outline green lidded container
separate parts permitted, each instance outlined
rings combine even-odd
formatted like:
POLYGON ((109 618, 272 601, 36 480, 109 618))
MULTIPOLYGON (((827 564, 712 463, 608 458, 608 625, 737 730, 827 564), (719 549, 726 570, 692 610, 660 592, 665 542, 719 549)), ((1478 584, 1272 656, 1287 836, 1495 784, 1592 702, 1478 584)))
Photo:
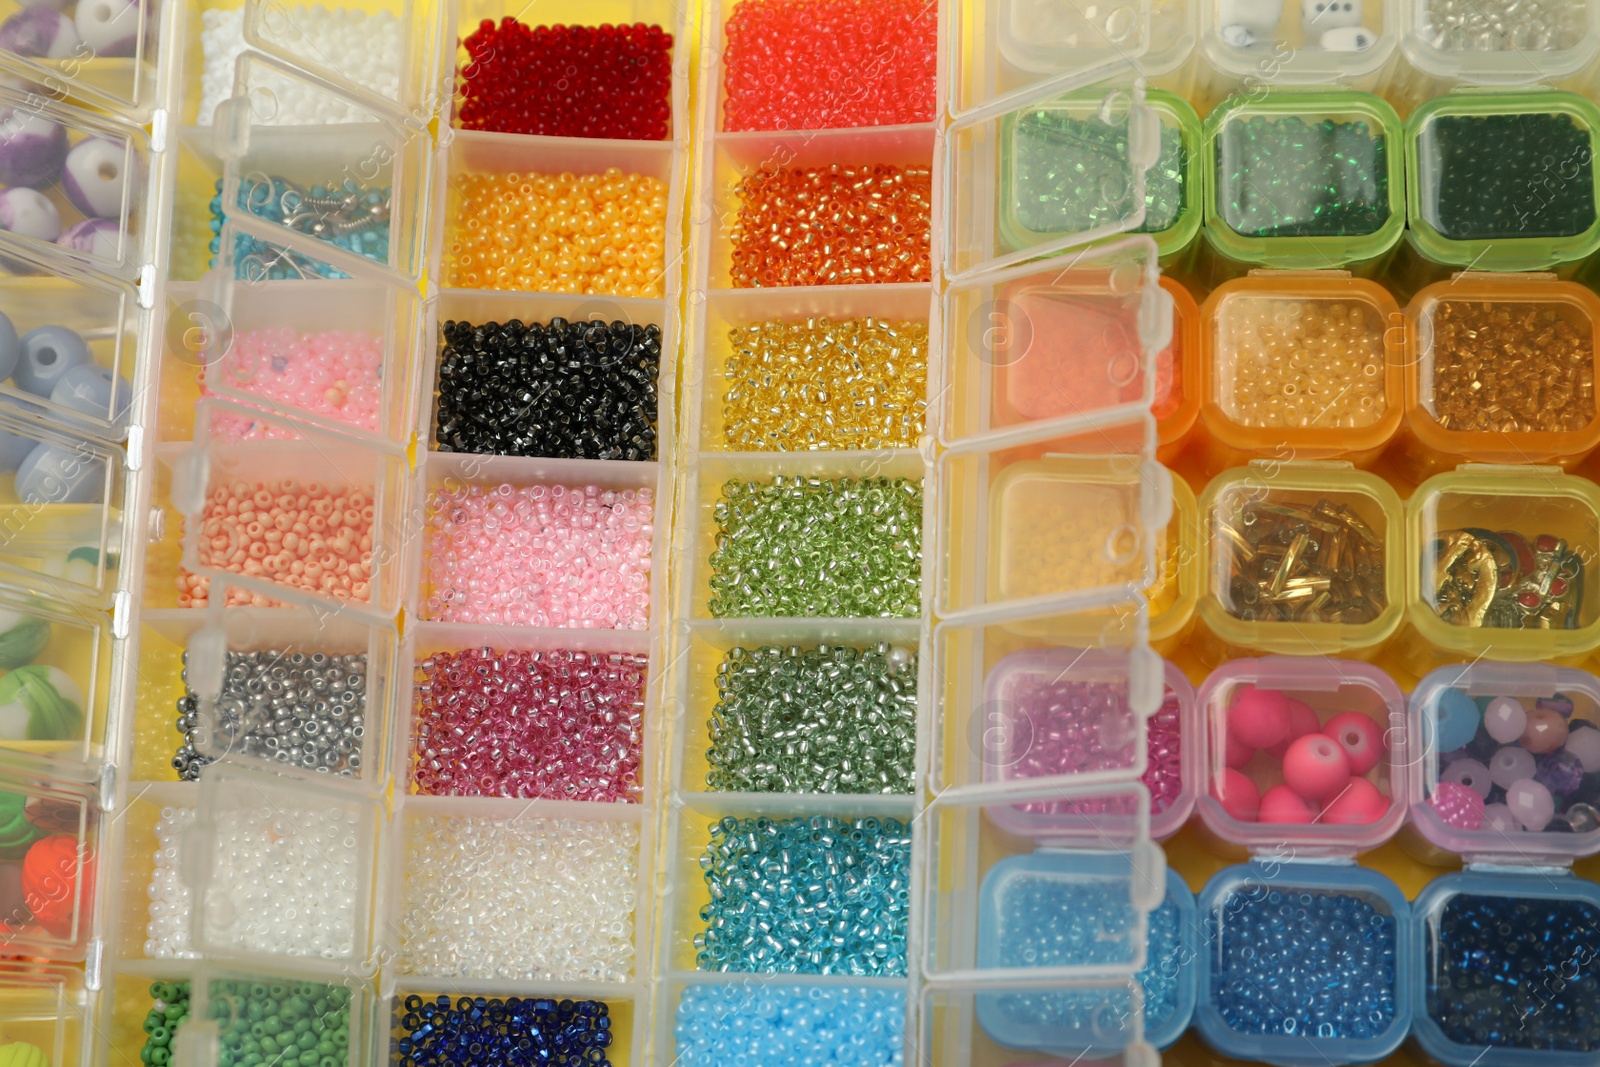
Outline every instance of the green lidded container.
MULTIPOLYGON (((1066 94, 1013 112, 1002 119, 1001 152, 1000 230, 1003 243, 1013 251, 1122 221, 1126 197, 1115 195, 1130 179, 1128 128, 1125 116, 1108 122, 1101 113, 1107 96, 1102 88, 1066 94)), ((1160 157, 1145 173, 1145 221, 1126 232, 1153 235, 1162 259, 1189 248, 1199 232, 1202 208, 1199 159, 1203 133, 1199 116, 1185 99, 1167 91, 1149 90, 1144 101, 1160 122, 1160 157)))
POLYGON ((1456 91, 1425 102, 1412 113, 1406 125, 1407 204, 1411 243, 1423 257, 1437 263, 1480 270, 1540 270, 1580 260, 1600 249, 1600 177, 1594 158, 1600 134, 1600 108, 1580 94, 1545 90, 1504 91, 1473 89, 1456 91))
POLYGON ((1345 88, 1239 94, 1220 103, 1205 120, 1205 133, 1211 150, 1204 152, 1205 228, 1211 243, 1224 255, 1242 262, 1280 269, 1337 269, 1380 258, 1396 246, 1404 230, 1403 162, 1400 142, 1403 126, 1395 110, 1378 96, 1345 88))

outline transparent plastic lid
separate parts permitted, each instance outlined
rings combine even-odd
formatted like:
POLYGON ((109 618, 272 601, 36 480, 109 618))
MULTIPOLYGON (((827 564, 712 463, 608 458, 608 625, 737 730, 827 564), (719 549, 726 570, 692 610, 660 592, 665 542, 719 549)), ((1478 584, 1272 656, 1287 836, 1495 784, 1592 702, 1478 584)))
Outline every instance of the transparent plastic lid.
POLYGON ((1135 974, 1145 963, 1146 916, 1166 894, 1165 865, 1161 850, 1149 842, 1148 793, 1140 783, 1076 787, 1019 782, 1001 798, 971 797, 935 800, 922 819, 928 846, 929 902, 923 913, 923 971, 931 978, 954 981, 988 979, 1044 982, 1061 978, 1135 974), (1092 834, 1072 841, 1019 836, 1001 827, 993 818, 995 809, 1076 802, 1095 825, 1092 834))
POLYGON ((269 603, 310 604, 387 621, 398 609, 408 557, 407 465, 404 453, 381 450, 350 438, 222 400, 205 398, 198 403, 195 444, 174 461, 173 502, 185 516, 183 567, 193 574, 237 586, 244 593, 266 597, 269 603))
MULTIPOLYGON (((181 1030, 203 1038, 187 1046, 195 1053, 186 1061, 200 1067, 218 1067, 249 1055, 251 1046, 260 1044, 255 1028, 268 1018, 293 1037, 295 1047, 318 1055, 340 1067, 351 1067, 362 1062, 370 1045, 386 1028, 379 1018, 378 997, 373 981, 353 976, 331 976, 288 964, 252 960, 249 964, 210 961, 195 966, 189 985, 189 1005, 181 1030), (309 1035, 309 1050, 300 1037, 309 1035)), ((278 1053, 286 1059, 292 1055, 287 1047, 278 1053)))
MULTIPOLYGON (((980 270, 1002 267, 1141 227, 1147 215, 1147 171, 1161 158, 1162 121, 1146 103, 1143 81, 1125 73, 1105 82, 1057 96, 1030 100, 999 115, 984 115, 955 123, 946 134, 948 221, 943 253, 947 276, 960 279, 980 270)), ((1162 196, 1156 206, 1161 214, 1170 198, 1162 196)))
POLYGON ((409 221, 422 217, 430 201, 428 183, 431 161, 428 138, 387 111, 341 94, 338 90, 267 57, 247 53, 239 59, 233 99, 219 107, 214 121, 218 153, 224 160, 223 202, 225 217, 259 240, 283 244, 351 274, 374 266, 413 282, 420 273, 424 228, 409 221))
MULTIPOLYGON (((0 168, 0 258, 6 248, 17 247, 33 252, 43 264, 66 261, 132 280, 146 266, 151 147, 143 129, 67 105, 46 103, 12 89, 0 87, 0 147, 4 147, 6 164, 0 168)), ((131 11, 139 6, 116 0, 82 0, 83 5, 122 6, 131 11)))
POLYGON ((1223 73, 1287 84, 1327 84, 1372 74, 1384 66, 1397 45, 1400 0, 1201 0, 1196 0, 1199 7, 1199 42, 1207 58, 1223 73))
POLYGON ((1259 856, 1348 856, 1377 847, 1391 838, 1404 821, 1412 770, 1406 759, 1405 698, 1388 674, 1370 664, 1319 657, 1273 657, 1235 660, 1212 672, 1198 693, 1205 789, 1196 803, 1201 818, 1214 834, 1259 856))
POLYGON ((0 770, 0 910, 0 941, 10 955, 62 961, 83 961, 90 940, 97 934, 95 905, 103 855, 99 803, 92 787, 61 781, 37 772, 24 774, 14 770, 0 770))
POLYGON ((1573 859, 1600 852, 1600 680, 1585 671, 1536 663, 1506 664, 1480 662, 1439 668, 1424 677, 1411 695, 1408 725, 1409 761, 1415 768, 1408 799, 1412 823, 1430 843, 1475 862, 1534 865, 1570 863, 1573 859))
POLYGON ((1171 298, 1161 289, 1154 241, 1147 237, 1130 237, 1041 265, 1030 264, 952 284, 945 297, 946 351, 942 362, 944 409, 941 436, 948 443, 972 437, 1019 436, 1026 432, 1069 432, 1138 417, 1152 402, 1154 357, 1170 340, 1173 327, 1171 298))
POLYGON ((89 1063, 99 1043, 94 1021, 96 996, 85 987, 83 970, 9 961, 0 966, 0 1035, 3 1045, 22 1062, 42 1062, 67 1067, 89 1063))
POLYGON ((112 621, 108 616, 51 598, 0 590, 0 712, 0 747, 45 765, 92 768, 106 758, 113 651, 112 621))
POLYGON ((193 891, 192 943, 198 952, 236 960, 296 960, 319 972, 336 971, 366 960, 371 949, 378 841, 382 819, 380 801, 338 784, 283 777, 222 763, 202 775, 194 824, 183 831, 183 879, 193 891), (293 888, 303 910, 265 908, 267 901, 283 901, 284 886, 293 888))
POLYGON ((395 449, 408 445, 416 423, 418 348, 421 342, 422 304, 414 286, 396 284, 375 271, 333 287, 316 280, 242 280, 224 267, 211 273, 202 290, 222 315, 221 325, 208 331, 200 380, 201 390, 395 449))
POLYGON ((142 123, 160 102, 160 94, 175 57, 163 54, 163 24, 178 6, 165 0, 74 0, 64 3, 34 4, 10 0, 0 5, 0 66, 16 76, 8 81, 23 81, 54 97, 73 97, 142 123))

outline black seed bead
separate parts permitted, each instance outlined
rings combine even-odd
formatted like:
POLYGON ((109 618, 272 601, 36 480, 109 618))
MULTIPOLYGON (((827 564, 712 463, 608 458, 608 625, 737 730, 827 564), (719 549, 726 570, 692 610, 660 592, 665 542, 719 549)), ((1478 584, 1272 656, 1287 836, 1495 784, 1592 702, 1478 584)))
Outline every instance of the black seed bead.
POLYGON ((439 451, 533 457, 633 460, 654 460, 657 456, 657 386, 662 352, 660 327, 613 322, 573 322, 557 317, 544 324, 450 322, 444 323, 437 388, 436 447, 439 451))

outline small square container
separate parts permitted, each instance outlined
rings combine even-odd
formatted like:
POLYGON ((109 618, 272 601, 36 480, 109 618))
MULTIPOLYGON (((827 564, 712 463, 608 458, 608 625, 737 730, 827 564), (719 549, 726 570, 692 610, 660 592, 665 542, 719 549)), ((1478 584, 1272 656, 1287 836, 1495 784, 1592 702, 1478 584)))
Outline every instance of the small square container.
POLYGON ((337 286, 322 281, 240 281, 226 268, 211 272, 201 292, 221 313, 221 328, 208 330, 202 356, 201 390, 397 450, 408 446, 415 427, 422 309, 415 287, 398 285, 375 270, 337 286))
POLYGON ((1197 910, 1202 929, 1199 941, 1199 991, 1194 1019, 1205 1042, 1222 1055, 1284 1067, 1357 1064, 1381 1061, 1396 1051, 1407 1036, 1415 1006, 1412 910, 1398 887, 1381 873, 1353 866, 1326 866, 1273 860, 1226 868, 1214 875, 1198 896, 1197 910), (1304 968, 1290 989, 1283 989, 1283 969, 1304 968), (1321 1006, 1338 1009, 1345 1018, 1317 1020, 1321 1006), (1329 972, 1335 966, 1361 970, 1349 975, 1329 972))
POLYGON ((351 274, 376 267, 403 281, 414 282, 422 273, 423 227, 417 224, 430 202, 430 142, 426 134, 388 111, 356 99, 277 60, 248 51, 238 60, 233 99, 219 107, 215 119, 216 146, 224 162, 222 201, 226 217, 256 239, 289 245, 351 274))
MULTIPOLYGON (((167 252, 168 282, 197 281, 216 263, 222 236, 211 229, 221 208, 221 184, 223 163, 217 152, 209 123, 202 126, 179 126, 173 133, 169 171, 172 188, 172 202, 167 252)), ((233 77, 230 73, 221 93, 231 93, 233 77)))
MULTIPOLYGON (((254 1028, 265 1019, 275 1021, 292 1036, 301 1054, 313 1052, 337 1067, 352 1067, 367 1062, 369 1051, 383 1031, 378 1022, 376 982, 372 977, 316 975, 291 967, 238 966, 208 962, 196 967, 190 986, 189 1014, 174 1033, 174 1057, 201 1067, 217 1067, 248 1057, 252 1043, 261 1044, 254 1028), (303 1042, 306 1036, 312 1040, 308 1049, 303 1042)), ((278 1055, 287 1060, 292 1054, 280 1038, 278 1055)))
POLYGON ((21 408, 67 431, 79 431, 107 441, 126 440, 131 425, 147 419, 142 398, 148 388, 146 362, 140 355, 151 312, 142 307, 139 290, 124 281, 64 264, 50 263, 32 247, 26 252, 8 252, 0 266, 12 268, 13 273, 0 275, 0 314, 8 320, 16 340, 0 325, 0 336, 10 357, 0 356, 0 370, 10 370, 0 389, 11 409, 21 408))
POLYGON ((1499 271, 1541 270, 1587 258, 1600 246, 1600 213, 1597 208, 1600 174, 1593 159, 1600 144, 1600 107, 1575 93, 1534 90, 1516 93, 1462 90, 1424 102, 1407 119, 1405 133, 1408 241, 1428 261, 1452 267, 1499 271))
POLYGON ((368 959, 373 946, 380 834, 383 822, 381 802, 343 784, 290 778, 224 763, 212 767, 201 779, 194 822, 181 833, 182 879, 192 890, 191 945, 208 958, 267 963, 291 960, 320 974, 340 973, 368 959), (263 890, 264 885, 293 886, 296 900, 318 904, 297 917, 263 906, 288 903, 283 889, 263 890))
POLYGON ((1525 874, 1468 870, 1438 877, 1421 892, 1413 905, 1410 974, 1414 1040, 1427 1057, 1447 1067, 1575 1067, 1592 1062, 1600 1041, 1600 1026, 1586 992, 1598 979, 1591 932, 1600 921, 1600 886, 1585 878, 1546 871, 1525 874))
POLYGON ((58 768, 61 773, 82 778, 92 778, 101 765, 115 758, 111 695, 125 645, 115 632, 112 616, 45 596, 32 596, 8 588, 0 593, 0 748, 36 766, 58 768))
MULTIPOLYGON (((198 959, 191 936, 193 893, 183 878, 190 855, 182 833, 193 825, 201 788, 193 782, 135 780, 128 782, 117 824, 113 861, 105 865, 106 958, 120 966, 141 969, 173 967, 174 962, 198 959)), ((170 712, 163 716, 165 731, 175 737, 170 712)))
MULTIPOLYGON (((1109 7, 1087 3, 1042 3, 1037 0, 980 0, 971 4, 946 4, 945 46, 948 50, 949 110, 958 121, 970 115, 993 115, 1063 83, 1083 83, 1121 71, 1131 62, 1157 61, 1153 0, 1134 0, 1109 7)), ((1188 51, 1165 37, 1160 43, 1164 51, 1188 51)))
POLYGON ((1152 403, 1154 357, 1173 337, 1173 304, 1161 286, 1153 241, 1133 236, 1041 265, 1028 264, 952 285, 944 298, 945 344, 940 392, 944 401, 939 438, 948 445, 968 438, 1003 439, 1092 430, 1099 425, 1122 423, 1146 411, 1152 403))
MULTIPOLYGON (((87 267, 133 282, 147 271, 153 208, 152 148, 146 133, 137 126, 65 104, 50 103, 10 88, 0 88, 0 136, 13 163, 0 178, 6 189, 0 196, 13 223, 0 236, 0 247, 27 249, 43 263, 64 262, 87 267)), ((82 0, 86 5, 119 6, 123 0, 82 0)))
POLYGON ((1410 696, 1408 734, 1413 774, 1410 783, 1410 824, 1429 845, 1472 862, 1563 865, 1600 851, 1600 682, 1589 672, 1539 663, 1509 664, 1478 662, 1438 668, 1424 677, 1410 696))
POLYGON ((5 898, 0 901, 0 938, 11 955, 46 961, 83 962, 91 944, 104 935, 102 875, 111 841, 103 832, 101 803, 97 787, 69 782, 48 773, 14 767, 0 772, 0 811, 5 821, 0 849, 0 872, 4 873, 5 898))
POLYGON ((1342 463, 1275 463, 1256 461, 1213 478, 1199 499, 1201 590, 1197 613, 1215 640, 1225 647, 1298 655, 1375 655, 1400 627, 1403 603, 1404 529, 1400 499, 1386 480, 1342 463))
POLYGON ((9 961, 0 968, 0 1044, 17 1054, 28 1053, 28 1046, 45 1056, 44 1062, 65 1067, 87 1067, 96 1045, 104 1042, 104 1035, 95 1030, 95 1009, 98 991, 87 990, 82 970, 9 961))
POLYGON ((1397 45, 1400 0, 1360 0, 1317 8, 1312 0, 1197 0, 1199 47, 1219 74, 1230 80, 1250 79, 1253 84, 1331 85, 1367 81, 1385 67, 1397 45))
MULTIPOLYGON (((1377 95, 1332 88, 1313 92, 1278 90, 1238 95, 1223 101, 1206 116, 1206 143, 1216 146, 1204 154, 1205 226, 1216 249, 1235 261, 1283 269, 1340 268, 1379 260, 1396 246, 1406 225, 1402 123, 1393 108, 1377 95)), ((1345 61, 1373 52, 1335 52, 1313 49, 1293 53, 1288 63, 1333 56, 1345 61)), ((1244 10, 1279 5, 1277 0, 1210 0, 1213 5, 1244 10)), ((1259 74, 1252 62, 1247 73, 1259 74)))
MULTIPOLYGON (((1079 174, 1105 170, 1099 189, 1108 193, 1120 178, 1123 188, 1133 184, 1119 171, 1143 161, 1132 141, 1143 129, 1134 125, 1130 110, 1126 132, 1113 120, 1119 109, 1103 100, 1103 92, 1089 88, 1010 113, 1002 120, 1001 183, 1001 238, 1014 251, 1052 242, 1117 218, 1095 215, 1111 204, 1088 212, 1061 193, 1060 176, 1063 171, 1079 174), (1123 165, 1115 171, 1106 165, 1113 160, 1123 165)), ((1144 107, 1158 124, 1159 152, 1143 174, 1144 214, 1130 232, 1151 234, 1164 261, 1187 249, 1200 231, 1204 200, 1200 179, 1204 147, 1200 117, 1185 98, 1169 92, 1152 89, 1144 96, 1144 107)), ((1082 185, 1069 186, 1075 193, 1082 185)))
MULTIPOLYGON (((814 1063, 860 1062, 874 1064, 891 1064, 914 1056, 911 1023, 914 1011, 914 984, 904 979, 710 974, 668 977, 656 984, 654 1007, 654 1039, 651 1063, 668 1062, 687 1067, 709 1067, 729 1061, 732 1048, 754 1063, 776 1063, 790 1056, 814 1063)), ((620 1067, 626 1061, 612 1059, 620 1067)))
POLYGON ((1068 1067, 1073 1064, 1133 1065, 1148 1062, 1158 1054, 1144 1035, 1145 1000, 1138 980, 1125 976, 1104 979, 1088 978, 1047 983, 985 981, 923 987, 921 995, 921 1033, 918 1051, 923 1062, 936 1067, 1068 1067))
POLYGON ((1236 660, 1210 674, 1197 696, 1202 768, 1206 786, 1196 805, 1206 829, 1228 845, 1246 849, 1255 855, 1350 856, 1384 845, 1399 829, 1406 816, 1412 769, 1407 762, 1406 708, 1404 695, 1385 672, 1368 664, 1322 657, 1272 657, 1236 660))
MULTIPOLYGON (((437 1012, 442 1004, 469 1018, 479 997, 509 1005, 513 998, 522 1002, 515 1009, 543 1014, 560 1010, 561 1001, 571 1002, 574 1008, 586 1001, 605 1006, 609 1037, 603 1051, 612 1067, 637 1067, 648 1062, 644 1057, 648 1028, 651 990, 642 983, 622 986, 587 983, 488 983, 402 978, 396 980, 393 991, 387 995, 379 1020, 380 1036, 373 1054, 380 1062, 403 1063, 402 1041, 410 1041, 412 1050, 417 1050, 416 1035, 427 1022, 423 1012, 431 1006, 437 1012)), ((422 1052, 437 1051, 449 1033, 435 1026, 422 1052)), ((598 1007, 586 1009, 585 1015, 598 1014, 598 1007)))
MULTIPOLYGON (((1199 928, 1193 895, 1179 874, 1168 867, 1164 899, 1149 915, 1144 967, 1133 977, 1132 989, 1114 982, 1068 991, 980 992, 975 999, 976 1020, 990 1038, 1003 1045, 1046 1049, 1055 1055, 1109 1056, 1121 1052, 1140 1039, 1161 1050, 1175 1042, 1188 1026, 1194 1009, 1198 979, 1193 962, 1198 952, 1199 928)), ((1040 864, 1054 863, 1058 872, 1065 873, 1077 860, 1071 853, 1034 853, 1040 864)), ((996 933, 1004 931, 1006 915, 984 913, 996 933)), ((1037 958, 1038 947, 1024 945, 1018 954, 1024 961, 1031 950, 1037 958)))
POLYGON ((6 532, 0 544, 0 568, 11 585, 50 596, 105 605, 111 600, 130 531, 124 529, 127 458, 121 448, 86 439, 80 431, 58 431, 15 411, 11 404, 0 415, 0 529, 6 532))
POLYGON ((1193 629, 1202 581, 1198 504, 1191 488, 1182 476, 1169 472, 1171 476, 1173 507, 1163 546, 1156 559, 1157 576, 1145 593, 1149 607, 1149 638, 1152 648, 1161 655, 1170 655, 1183 645, 1193 629))
POLYGON ((352 781, 375 793, 386 783, 389 710, 397 683, 398 635, 391 624, 368 622, 310 607, 226 607, 228 583, 218 582, 204 618, 195 618, 186 642, 183 663, 187 694, 193 697, 196 720, 193 744, 200 756, 298 777, 352 781), (280 735, 275 724, 281 720, 271 704, 275 686, 293 697, 295 732, 280 735), (354 664, 338 667, 335 662, 358 656, 363 686, 349 687, 345 680, 354 664), (293 759, 309 740, 313 747, 293 759))
POLYGON ((355 439, 219 399, 204 399, 197 404, 196 443, 173 460, 173 502, 185 517, 183 567, 192 574, 225 581, 276 602, 313 604, 374 619, 390 619, 399 607, 405 562, 414 531, 408 527, 406 455, 378 449, 355 439), (261 528, 231 520, 227 502, 236 500, 242 513, 247 498, 261 528), (268 552, 268 529, 275 531, 280 520, 290 524, 277 553, 268 552), (287 544, 290 532, 307 541, 308 553, 285 561, 282 555, 299 550, 287 544), (343 501, 342 524, 330 525, 333 503, 343 501), (330 583, 305 573, 312 562, 330 583), (314 536, 322 536, 324 552, 318 557, 314 536), (292 528, 303 521, 309 528, 303 535, 292 528))
POLYGON ((392 974, 401 982, 461 983, 465 989, 577 983, 616 990, 648 973, 648 950, 655 914, 649 904, 654 875, 654 811, 637 804, 599 804, 507 798, 406 796, 390 822, 385 868, 379 895, 384 911, 379 921, 392 974))
POLYGON ((1259 457, 1298 460, 1342 459, 1364 468, 1376 461, 1401 424, 1404 369, 1401 358, 1398 303, 1382 286, 1341 271, 1283 273, 1262 271, 1223 284, 1211 293, 1201 310, 1201 419, 1204 429, 1203 465, 1211 474, 1259 457))
POLYGON ((1143 83, 1126 70, 1106 81, 1061 95, 1033 99, 1000 115, 983 115, 955 123, 945 136, 947 216, 942 254, 946 277, 960 280, 1140 228, 1153 205, 1161 230, 1175 223, 1176 181, 1147 190, 1147 173, 1163 156, 1163 125, 1159 114, 1145 103, 1143 83))
POLYGON ((1072 597, 1079 609, 1148 588, 1157 575, 1155 560, 1171 516, 1171 480, 1163 468, 1140 457, 1137 450, 1151 445, 1153 422, 1147 411, 1132 422, 1100 433, 981 452, 947 451, 939 460, 941 536, 936 557, 942 563, 938 589, 940 612, 946 617, 988 606, 1048 607, 1054 598, 1072 597), (1110 446, 1129 448, 1122 454, 1085 455, 1075 449, 1110 446))
MULTIPOLYGON (((168 961, 156 964, 118 961, 105 975, 96 997, 94 1023, 99 1037, 86 1064, 96 1067, 109 1067, 141 1060, 144 1050, 154 1051, 157 1046, 144 1026, 154 1010, 164 1017, 169 1008, 174 1009, 174 1020, 180 1017, 185 998, 191 995, 191 981, 197 965, 191 961, 176 963, 168 961)), ((169 1065, 174 1037, 189 1049, 193 1038, 183 1039, 181 1025, 175 1034, 168 1028, 169 1065)), ((196 1028, 196 1036, 205 1028, 196 1028)))
POLYGON ((1595 378, 1600 375, 1600 299, 1586 286, 1545 275, 1471 273, 1431 285, 1419 291, 1406 308, 1406 420, 1396 459, 1417 481, 1464 463, 1553 464, 1572 469, 1600 445, 1600 413, 1595 400, 1595 378), (1508 365, 1504 355, 1508 350, 1516 354, 1508 365))
POLYGON ((1426 75, 1474 85, 1524 85, 1562 81, 1585 70, 1600 50, 1600 6, 1590 0, 1565 0, 1521 17, 1505 18, 1505 8, 1471 9, 1464 15, 1441 0, 1404 0, 1399 4, 1400 46, 1408 62, 1426 75))
POLYGON ((32 5, 12 1, 0 6, 0 20, 9 25, 0 48, 0 65, 8 73, 7 84, 25 86, 53 99, 71 98, 142 124, 161 103, 179 58, 167 51, 168 27, 180 5, 166 0, 153 0, 149 3, 84 0, 75 4, 48 5, 45 9, 60 18, 31 15, 32 5))
POLYGON ((1407 501, 1406 618, 1421 640, 1410 645, 1420 657, 1431 648, 1437 661, 1492 659, 1573 664, 1600 646, 1600 579, 1591 563, 1600 544, 1600 491, 1589 479, 1565 474, 1556 467, 1498 467, 1469 465, 1424 481, 1407 501))
POLYGON ((1157 421, 1158 445, 1157 458, 1170 466, 1185 450, 1200 409, 1201 399, 1200 393, 1202 346, 1202 324, 1200 309, 1188 287, 1164 272, 1158 282, 1173 302, 1171 341, 1156 354, 1152 411, 1157 421))
POLYGON ((919 821, 925 844, 926 902, 921 911, 922 971, 930 981, 1014 981, 1040 983, 1063 979, 1133 975, 1144 965, 1147 914, 1161 903, 1166 891, 1165 860, 1160 848, 1149 841, 1149 794, 1141 783, 1068 786, 1023 782, 1010 785, 1000 794, 936 798, 919 821), (1020 836, 1003 828, 993 817, 997 808, 1012 813, 1017 807, 1072 801, 1092 811, 1094 847, 1083 847, 1084 837, 1020 836), (1030 914, 1016 919, 1027 938, 1060 936, 1065 947, 1075 935, 1087 937, 1081 921, 1095 929, 1095 951, 1087 954, 1047 953, 1042 957, 1009 956, 996 936, 997 921, 1006 922, 1008 909, 1025 907, 1030 914))

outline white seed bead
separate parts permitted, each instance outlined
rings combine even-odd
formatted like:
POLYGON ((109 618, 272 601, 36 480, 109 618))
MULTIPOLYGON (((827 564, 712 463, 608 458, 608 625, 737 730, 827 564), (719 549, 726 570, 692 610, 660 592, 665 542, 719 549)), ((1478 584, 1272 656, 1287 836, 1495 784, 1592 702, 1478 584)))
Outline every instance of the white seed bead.
POLYGON ((182 832, 194 822, 194 809, 168 807, 163 809, 154 828, 157 844, 148 895, 151 901, 146 931, 145 955, 157 959, 192 959, 200 956, 190 946, 190 920, 193 894, 179 876, 181 857, 179 841, 182 832))

